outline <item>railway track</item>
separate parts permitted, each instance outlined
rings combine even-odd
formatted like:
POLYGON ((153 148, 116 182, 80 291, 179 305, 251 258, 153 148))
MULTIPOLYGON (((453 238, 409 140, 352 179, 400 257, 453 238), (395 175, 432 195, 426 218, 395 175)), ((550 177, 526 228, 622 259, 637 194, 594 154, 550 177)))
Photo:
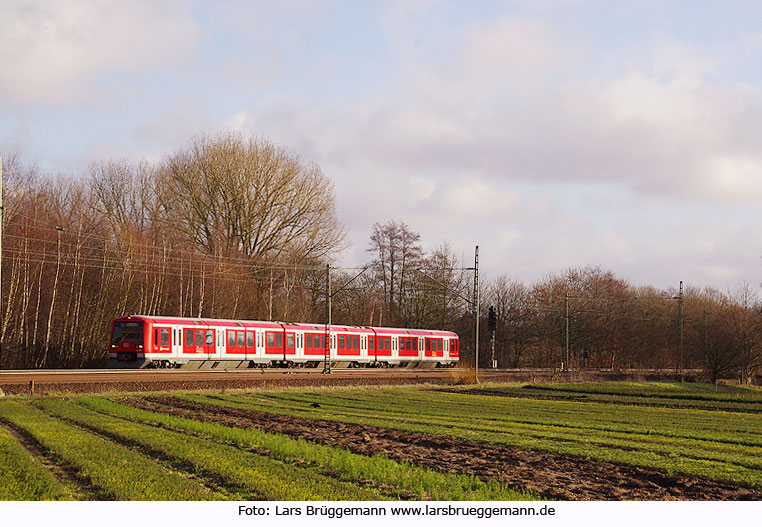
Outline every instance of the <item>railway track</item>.
MULTIPOLYGON (((163 390, 248 389, 280 387, 405 384, 444 384, 469 383, 473 374, 464 368, 422 370, 412 369, 334 369, 331 374, 323 374, 321 369, 263 369, 227 370, 46 370, 0 371, 0 389, 7 394, 31 394, 159 391, 163 390)), ((495 370, 485 369, 479 371, 479 382, 566 382, 590 380, 652 380, 676 377, 674 371, 644 370, 590 370, 561 372, 548 369, 495 370)), ((700 372, 692 370, 683 374, 690 380, 695 379, 700 372)))

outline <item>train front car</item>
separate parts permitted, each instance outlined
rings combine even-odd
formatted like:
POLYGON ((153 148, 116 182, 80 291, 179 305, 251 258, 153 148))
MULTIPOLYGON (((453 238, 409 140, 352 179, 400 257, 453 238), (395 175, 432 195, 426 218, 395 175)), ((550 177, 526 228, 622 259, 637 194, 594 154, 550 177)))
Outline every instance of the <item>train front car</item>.
POLYGON ((112 368, 141 368, 151 362, 145 358, 145 346, 149 332, 149 323, 144 319, 132 316, 115 319, 112 323, 111 328, 109 346, 109 356, 112 368))

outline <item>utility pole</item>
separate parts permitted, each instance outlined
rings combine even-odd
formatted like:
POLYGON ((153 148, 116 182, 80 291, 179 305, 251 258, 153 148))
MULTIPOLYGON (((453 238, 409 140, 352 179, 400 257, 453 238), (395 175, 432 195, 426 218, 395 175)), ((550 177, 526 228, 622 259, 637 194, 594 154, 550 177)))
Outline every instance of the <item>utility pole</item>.
POLYGON ((479 255, 479 248, 477 244, 475 248, 474 281, 474 343, 475 365, 475 382, 478 383, 479 361, 479 269, 478 265, 479 255))
POLYGON ((326 263, 326 314, 325 337, 324 367, 322 373, 329 374, 331 373, 330 358, 330 341, 331 311, 331 302, 332 300, 330 278, 330 265, 326 263))
POLYGON ((563 370, 570 370, 570 362, 569 331, 569 294, 565 293, 564 297, 565 311, 565 360, 566 360, 563 370))
POLYGON ((331 373, 330 360, 330 329, 332 322, 332 297, 343 290, 355 280, 367 271, 371 267, 365 267, 351 279, 335 291, 331 290, 330 268, 329 264, 326 264, 326 334, 325 357, 324 369, 322 373, 331 373))
POLYGON ((679 293, 678 298, 678 303, 679 335, 679 374, 682 383, 684 381, 683 376, 683 352, 684 330, 683 303, 683 281, 680 281, 679 293))
POLYGON ((705 363, 704 361, 705 368, 708 372, 709 367, 708 350, 708 320, 707 320, 709 312, 706 310, 703 311, 704 341, 704 347, 705 363))
POLYGON ((489 306, 488 324, 488 328, 490 332, 491 360, 491 365, 492 369, 497 369, 497 361, 495 357, 495 334, 497 326, 497 315, 495 310, 493 306, 489 306))
MULTIPOLYGON (((2 165, 2 157, 0 157, 0 273, 1 273, 2 263, 2 238, 3 216, 3 205, 2 196, 3 192, 2 165)), ((0 275, 0 313, 2 313, 2 285, 1 274, 0 275)), ((0 342, 0 368, 2 365, 2 342, 0 342)))

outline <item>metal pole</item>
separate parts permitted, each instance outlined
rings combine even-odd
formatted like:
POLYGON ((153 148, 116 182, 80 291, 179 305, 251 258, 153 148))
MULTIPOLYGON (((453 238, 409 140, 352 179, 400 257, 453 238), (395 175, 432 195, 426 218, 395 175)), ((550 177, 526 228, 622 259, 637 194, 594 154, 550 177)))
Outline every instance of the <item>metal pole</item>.
POLYGON ((479 283, 479 269, 478 265, 479 255, 479 248, 477 244, 475 248, 474 282, 474 320, 475 324, 474 335, 475 370, 475 382, 478 383, 479 361, 479 283))
POLYGON ((564 296, 565 308, 565 349, 566 361, 565 365, 564 370, 570 370, 570 358, 569 335, 569 296, 566 292, 564 296))
MULTIPOLYGON (((2 263, 2 238, 3 216, 3 207, 2 192, 3 188, 2 169, 2 157, 0 157, 0 273, 1 273, 2 263)), ((0 313, 3 312, 2 307, 2 283, 1 274, 0 275, 0 313)), ((0 340, 0 368, 2 365, 2 343, 0 340)))
POLYGON ((683 300, 683 281, 680 281, 679 296, 678 295, 679 319, 679 371, 681 382, 683 382, 683 354, 684 332, 683 300))
POLYGON ((704 349, 705 360, 704 362, 706 372, 709 370, 708 347, 708 320, 707 322, 708 311, 704 310, 703 315, 704 337, 704 349))
POLYGON ((331 373, 330 360, 330 331, 332 311, 331 304, 332 295, 331 295, 330 272, 330 268, 329 264, 326 264, 326 315, 325 338, 324 368, 322 373, 331 373))
POLYGON ((495 332, 493 329, 491 332, 490 342, 491 346, 491 359, 492 367, 493 369, 497 369, 497 361, 495 357, 495 332))

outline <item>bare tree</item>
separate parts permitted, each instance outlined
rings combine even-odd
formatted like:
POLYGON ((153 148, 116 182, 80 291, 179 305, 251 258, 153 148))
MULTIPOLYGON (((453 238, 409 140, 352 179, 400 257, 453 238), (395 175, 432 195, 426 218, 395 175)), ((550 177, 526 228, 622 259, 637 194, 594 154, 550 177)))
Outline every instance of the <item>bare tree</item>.
POLYGON ((244 138, 237 133, 222 133, 215 137, 201 137, 193 141, 190 147, 169 157, 162 166, 157 181, 158 194, 168 224, 186 239, 210 255, 218 254, 218 248, 228 255, 237 253, 256 260, 266 258, 277 259, 283 254, 300 254, 301 258, 324 258, 343 246, 344 232, 336 217, 334 191, 331 183, 316 165, 308 165, 265 140, 244 138))
POLYGON ((383 225, 374 224, 368 251, 377 255, 372 264, 383 287, 386 307, 392 324, 408 324, 414 316, 410 309, 414 305, 409 301, 413 293, 413 285, 416 279, 415 270, 422 265, 423 253, 420 243, 420 235, 412 230, 403 222, 391 221, 383 225))

